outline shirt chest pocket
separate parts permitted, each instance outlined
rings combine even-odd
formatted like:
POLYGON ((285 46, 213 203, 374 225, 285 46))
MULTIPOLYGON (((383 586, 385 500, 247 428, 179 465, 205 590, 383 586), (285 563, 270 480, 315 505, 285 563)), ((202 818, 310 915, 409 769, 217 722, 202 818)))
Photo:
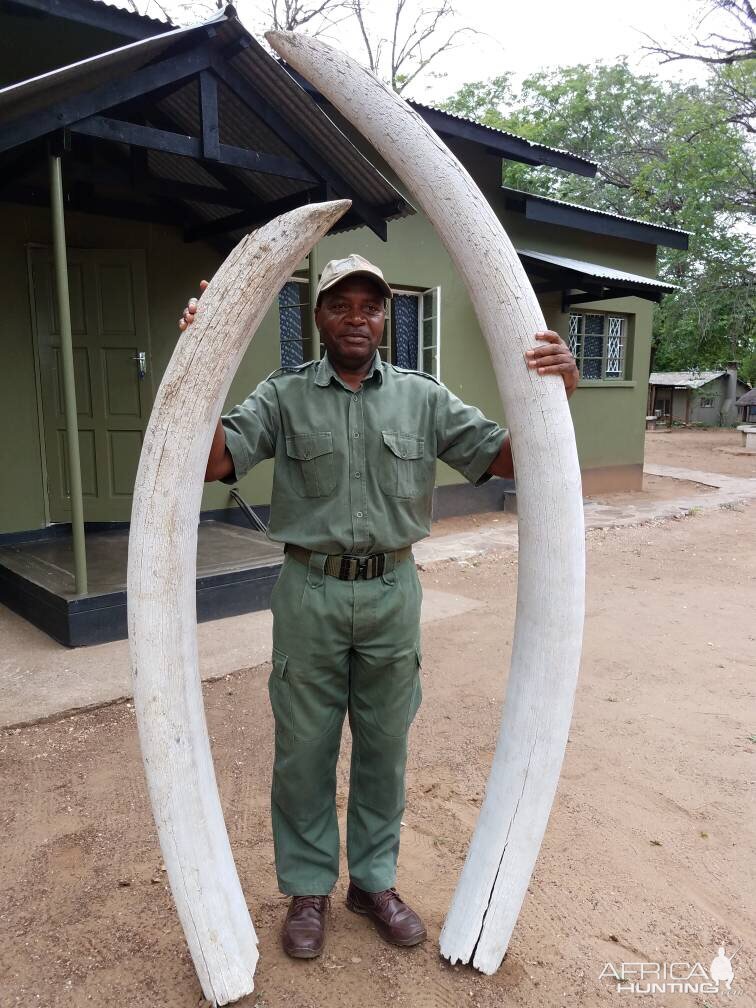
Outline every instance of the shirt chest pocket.
POLYGON ((289 466, 295 491, 304 497, 324 497, 333 493, 336 483, 336 471, 333 448, 332 431, 286 435, 286 450, 289 461, 289 466))
POLYGON ((380 460, 378 469, 380 488, 389 496, 400 498, 413 498, 423 496, 432 490, 431 467, 425 458, 424 437, 393 431, 381 431, 380 460))

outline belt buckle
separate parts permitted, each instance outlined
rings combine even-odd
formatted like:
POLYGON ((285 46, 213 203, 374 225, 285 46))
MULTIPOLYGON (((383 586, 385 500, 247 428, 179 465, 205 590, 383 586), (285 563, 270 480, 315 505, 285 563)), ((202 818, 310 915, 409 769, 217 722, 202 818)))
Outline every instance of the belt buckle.
POLYGON ((357 558, 357 568, 355 576, 355 579, 367 579, 368 569, 368 564, 371 557, 369 556, 362 556, 357 558))

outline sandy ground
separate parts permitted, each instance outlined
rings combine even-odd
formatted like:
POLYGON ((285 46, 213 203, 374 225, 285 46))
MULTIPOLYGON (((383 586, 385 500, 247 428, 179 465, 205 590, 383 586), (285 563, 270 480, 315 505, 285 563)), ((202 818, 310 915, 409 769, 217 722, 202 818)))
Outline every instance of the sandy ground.
MULTIPOLYGON (((425 587, 455 593, 476 604, 472 611, 434 623, 424 638, 424 700, 413 729, 398 887, 427 921, 430 938, 422 947, 403 951, 382 943, 367 921, 345 910, 346 866, 334 895, 326 954, 315 961, 290 961, 279 949, 278 932, 287 904, 275 887, 268 807, 272 730, 266 687, 268 667, 238 671, 205 687, 206 705, 223 802, 239 872, 259 933, 261 954, 255 993, 240 1003, 245 1008, 336 1008, 401 1005, 423 1008, 639 1004, 643 996, 617 992, 599 976, 606 963, 701 961, 707 968, 720 943, 736 953, 731 995, 657 994, 654 1006, 756 1005, 756 820, 753 798, 756 722, 753 669, 756 632, 756 504, 749 504, 641 527, 589 533, 586 639, 574 715, 559 791, 525 902, 502 968, 491 978, 440 960, 436 942, 479 808, 496 738, 514 615, 516 558, 510 554, 436 565, 421 574, 425 587)), ((203 1003, 167 888, 144 788, 132 707, 123 705, 0 734, 0 1006, 182 1008, 203 1003)), ((648 460, 744 475, 754 475, 752 460, 717 450, 734 442, 718 433, 676 432, 648 437, 648 460)), ((339 772, 339 809, 345 814, 349 742, 347 729, 339 772)))

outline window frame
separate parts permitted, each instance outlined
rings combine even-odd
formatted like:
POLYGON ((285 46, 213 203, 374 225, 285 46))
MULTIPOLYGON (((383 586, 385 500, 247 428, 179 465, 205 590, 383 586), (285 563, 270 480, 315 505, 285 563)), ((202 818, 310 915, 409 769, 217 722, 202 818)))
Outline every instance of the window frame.
MULTIPOLYGON (((441 285, 428 288, 391 286, 392 294, 415 297, 418 303, 417 358, 418 366, 415 370, 424 373, 428 373, 440 381, 441 325, 441 285), (435 370, 427 372, 419 365, 424 364, 425 350, 435 351, 435 370), (424 321, 432 321, 432 341, 426 347, 424 336, 424 321), (433 301, 433 314, 425 316, 425 296, 430 296, 433 301)), ((387 363, 394 363, 393 318, 390 305, 386 314, 385 339, 378 348, 387 363)))
POLYGON ((309 341, 305 334, 303 307, 312 310, 309 286, 309 278, 300 276, 292 275, 284 283, 276 296, 276 302, 279 314, 278 327, 278 342, 280 367, 286 367, 283 361, 283 349, 284 343, 294 343, 299 342, 301 348, 302 364, 312 359, 312 344, 306 353, 306 345, 309 341), (286 340, 282 339, 281 311, 295 309, 299 309, 302 328, 300 340, 286 340), (281 292, 289 283, 295 283, 306 291, 307 299, 301 300, 295 305, 280 305, 280 298, 281 292))
POLYGON ((580 375, 580 383, 615 385, 632 383, 632 315, 622 312, 614 312, 603 309, 581 309, 569 309, 567 316, 567 343, 575 358, 580 375), (586 324, 585 319, 589 316, 603 318, 602 345, 601 357, 593 356, 586 358, 584 353, 585 336, 598 336, 598 333, 585 333, 586 324), (622 330, 620 337, 621 341, 620 353, 621 369, 619 373, 608 371, 610 350, 610 341, 616 334, 611 334, 611 324, 614 320, 620 322, 622 330), (600 359, 600 377, 589 377, 584 374, 585 361, 596 361, 600 359), (577 333, 573 332, 573 318, 581 320, 581 329, 577 333), (577 353, 573 340, 577 336, 577 353))

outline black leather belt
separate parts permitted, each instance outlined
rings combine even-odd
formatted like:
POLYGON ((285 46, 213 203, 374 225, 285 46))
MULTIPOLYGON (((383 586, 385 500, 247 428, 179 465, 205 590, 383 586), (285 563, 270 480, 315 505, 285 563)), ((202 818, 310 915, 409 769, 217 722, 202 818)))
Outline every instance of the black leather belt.
MULTIPOLYGON (((341 580, 371 579, 382 575, 412 555, 411 545, 398 550, 362 556, 345 554, 341 555, 327 555, 323 568, 325 573, 341 580)), ((310 562, 312 551, 295 545, 286 543, 285 551, 301 564, 308 566, 310 562)))

